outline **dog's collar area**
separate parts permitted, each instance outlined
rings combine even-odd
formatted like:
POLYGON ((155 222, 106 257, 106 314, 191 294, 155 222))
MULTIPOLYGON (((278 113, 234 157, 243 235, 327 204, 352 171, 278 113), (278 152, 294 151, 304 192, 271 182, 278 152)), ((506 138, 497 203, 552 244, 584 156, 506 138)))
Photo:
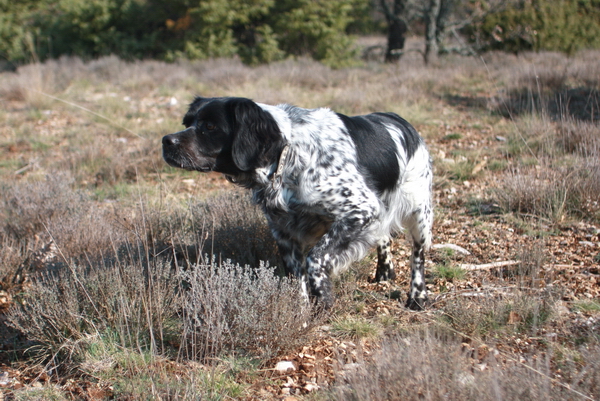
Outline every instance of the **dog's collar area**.
POLYGON ((286 144, 283 149, 280 155, 279 161, 276 172, 272 175, 272 184, 274 189, 279 189, 282 184, 282 175, 286 160, 290 149, 289 145, 286 144))

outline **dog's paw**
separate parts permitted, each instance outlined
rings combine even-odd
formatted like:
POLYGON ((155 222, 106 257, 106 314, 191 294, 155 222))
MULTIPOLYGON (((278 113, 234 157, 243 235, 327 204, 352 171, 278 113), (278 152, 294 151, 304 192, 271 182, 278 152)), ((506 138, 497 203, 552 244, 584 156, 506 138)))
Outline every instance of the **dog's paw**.
POLYGON ((418 298, 411 298, 409 297, 407 301, 405 306, 409 309, 416 311, 420 311, 424 309, 425 309, 428 300, 426 296, 418 298))
POLYGON ((374 283, 385 281, 390 281, 395 279, 396 278, 396 274, 394 270, 393 269, 385 270, 381 270, 380 272, 379 268, 377 271, 374 279, 371 279, 371 282, 374 283))

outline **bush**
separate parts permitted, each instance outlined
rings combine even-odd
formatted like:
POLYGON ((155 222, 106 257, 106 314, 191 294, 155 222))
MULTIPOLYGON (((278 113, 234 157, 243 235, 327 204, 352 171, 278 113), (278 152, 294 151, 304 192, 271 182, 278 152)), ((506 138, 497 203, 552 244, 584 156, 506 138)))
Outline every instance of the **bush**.
POLYGON ((556 294, 544 293, 531 295, 524 291, 515 293, 502 299, 492 294, 484 293, 477 299, 454 299, 447 302, 442 308, 443 316, 442 320, 444 327, 447 323, 454 330, 464 335, 468 338, 475 338, 487 340, 507 334, 525 333, 535 335, 543 329, 548 326, 554 313, 556 301, 556 294))
POLYGON ((471 28, 471 34, 473 39, 480 42, 479 46, 488 50, 492 49, 516 52, 528 50, 544 50, 559 51, 571 54, 584 48, 600 48, 600 1, 596 0, 579 1, 575 0, 563 0, 558 2, 554 0, 540 0, 526 1, 520 0, 498 13, 490 14, 479 27, 471 28))
POLYGON ((202 264, 181 273, 189 288, 185 295, 184 308, 184 334, 190 357, 205 360, 226 353, 237 353, 243 356, 260 357, 265 363, 268 359, 290 350, 306 341, 312 325, 318 323, 318 319, 314 319, 308 304, 304 304, 297 281, 274 276, 272 269, 264 265, 254 269, 225 262, 221 265, 211 264, 202 264))
POLYGON ((352 45, 352 40, 344 33, 351 20, 350 16, 354 6, 358 7, 365 1, 357 0, 348 1, 344 0, 314 1, 310 0, 286 0, 277 2, 273 10, 274 22, 274 28, 281 38, 280 45, 286 54, 299 55, 309 55, 318 60, 322 61, 327 65, 338 68, 348 65, 356 55, 356 50, 352 45))
POLYGON ((0 195, 0 205, 2 209, 3 221, 0 227, 0 240, 9 241, 23 245, 29 243, 35 250, 52 242, 66 257, 87 259, 96 258, 112 249, 113 243, 119 243, 126 238, 127 233, 123 226, 114 227, 114 218, 109 211, 92 201, 88 195, 81 191, 76 191, 71 188, 73 182, 67 174, 48 175, 44 180, 29 182, 20 182, 2 185, 2 195, 0 195))
POLYGON ((323 1, 289 0, 276 2, 272 0, 243 1, 239 0, 210 0, 193 3, 181 0, 167 2, 155 0, 62 0, 55 2, 47 0, 30 0, 26 3, 13 5, 5 1, 0 4, 0 52, 10 61, 21 62, 36 58, 45 59, 67 54, 87 58, 113 54, 126 59, 156 57, 172 60, 182 57, 201 59, 238 55, 248 64, 271 62, 292 55, 309 55, 332 66, 346 66, 355 55, 346 31, 352 20, 351 14, 355 8, 364 9, 368 6, 368 0, 337 0, 323 1))
POLYGON ((206 239, 202 250, 203 254, 214 255, 220 260, 224 258, 231 259, 235 264, 257 266, 263 261, 267 262, 272 266, 280 266, 281 261, 278 255, 277 247, 269 228, 265 217, 261 210, 251 202, 249 193, 241 191, 231 191, 226 194, 212 198, 203 203, 197 205, 192 208, 193 220, 202 225, 201 230, 206 239))
POLYGON ((591 160, 584 160, 572 167, 564 167, 551 169, 547 166, 540 172, 534 169, 525 169, 525 171, 507 174, 494 191, 495 198, 504 210, 539 216, 550 219, 552 222, 559 223, 569 216, 586 216, 596 219, 600 218, 597 196, 600 186, 600 166, 591 160))

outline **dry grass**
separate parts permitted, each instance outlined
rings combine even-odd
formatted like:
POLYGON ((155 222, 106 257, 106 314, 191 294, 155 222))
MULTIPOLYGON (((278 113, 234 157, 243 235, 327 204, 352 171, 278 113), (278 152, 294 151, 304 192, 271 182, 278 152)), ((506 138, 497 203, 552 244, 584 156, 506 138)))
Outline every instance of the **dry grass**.
POLYGON ((600 153, 599 149, 600 131, 597 124, 582 122, 570 122, 556 125, 552 124, 543 124, 547 129, 541 134, 536 134, 534 130, 520 132, 521 139, 516 140, 520 149, 515 152, 523 157, 526 163, 506 172, 494 196, 508 210, 537 215, 559 222, 569 216, 587 217, 598 220, 600 208, 597 195, 600 191, 600 153))
POLYGON ((427 332, 394 337, 384 342, 380 351, 367 363, 341 371, 338 383, 325 399, 338 400, 438 400, 449 399, 472 400, 561 400, 566 399, 585 400, 588 394, 597 394, 600 377, 596 369, 600 361, 600 349, 596 346, 585 351, 585 369, 578 369, 576 364, 571 364, 565 373, 572 381, 565 387, 558 385, 551 375, 550 366, 550 357, 539 359, 529 355, 527 362, 505 361, 502 355, 494 355, 494 351, 485 346, 473 350, 445 333, 427 332))
MULTIPOLYGON (((230 259, 234 263, 242 265, 259 266, 262 261, 267 262, 272 266, 282 266, 278 253, 276 244, 271 234, 263 213, 256 205, 252 204, 248 193, 241 191, 236 191, 228 194, 215 197, 195 206, 192 211, 195 220, 203 222, 207 234, 202 253, 215 256, 220 260, 230 259)), ((283 269, 279 272, 283 275, 283 269)))
POLYGON ((56 273, 48 273, 38 276, 25 294, 19 299, 8 316, 9 322, 38 344, 39 357, 56 359, 54 362, 77 362, 86 348, 89 337, 110 336, 116 346, 165 351, 163 347, 167 342, 164 338, 175 335, 169 325, 176 316, 180 294, 177 277, 164 263, 154 262, 148 266, 119 263, 112 265, 84 268, 73 264, 56 273))
POLYGON ((441 308, 442 315, 441 322, 466 339, 478 339, 489 341, 509 335, 522 334, 535 336, 551 325, 555 312, 557 300, 556 294, 526 290, 522 291, 508 292, 501 296, 489 293, 483 293, 475 299, 454 298, 445 303, 441 308))

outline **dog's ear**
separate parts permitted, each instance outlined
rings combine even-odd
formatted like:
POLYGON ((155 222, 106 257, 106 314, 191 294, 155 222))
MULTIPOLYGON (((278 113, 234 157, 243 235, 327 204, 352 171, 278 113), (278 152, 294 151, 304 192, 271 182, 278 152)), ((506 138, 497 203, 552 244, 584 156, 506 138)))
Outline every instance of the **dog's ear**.
POLYGON ((233 116, 233 120, 234 134, 232 146, 232 157, 235 164, 241 171, 249 171, 269 162, 270 154, 274 149, 278 149, 282 138, 279 127, 271 114, 264 110, 254 102, 249 99, 238 98, 230 100, 230 110, 233 116))

